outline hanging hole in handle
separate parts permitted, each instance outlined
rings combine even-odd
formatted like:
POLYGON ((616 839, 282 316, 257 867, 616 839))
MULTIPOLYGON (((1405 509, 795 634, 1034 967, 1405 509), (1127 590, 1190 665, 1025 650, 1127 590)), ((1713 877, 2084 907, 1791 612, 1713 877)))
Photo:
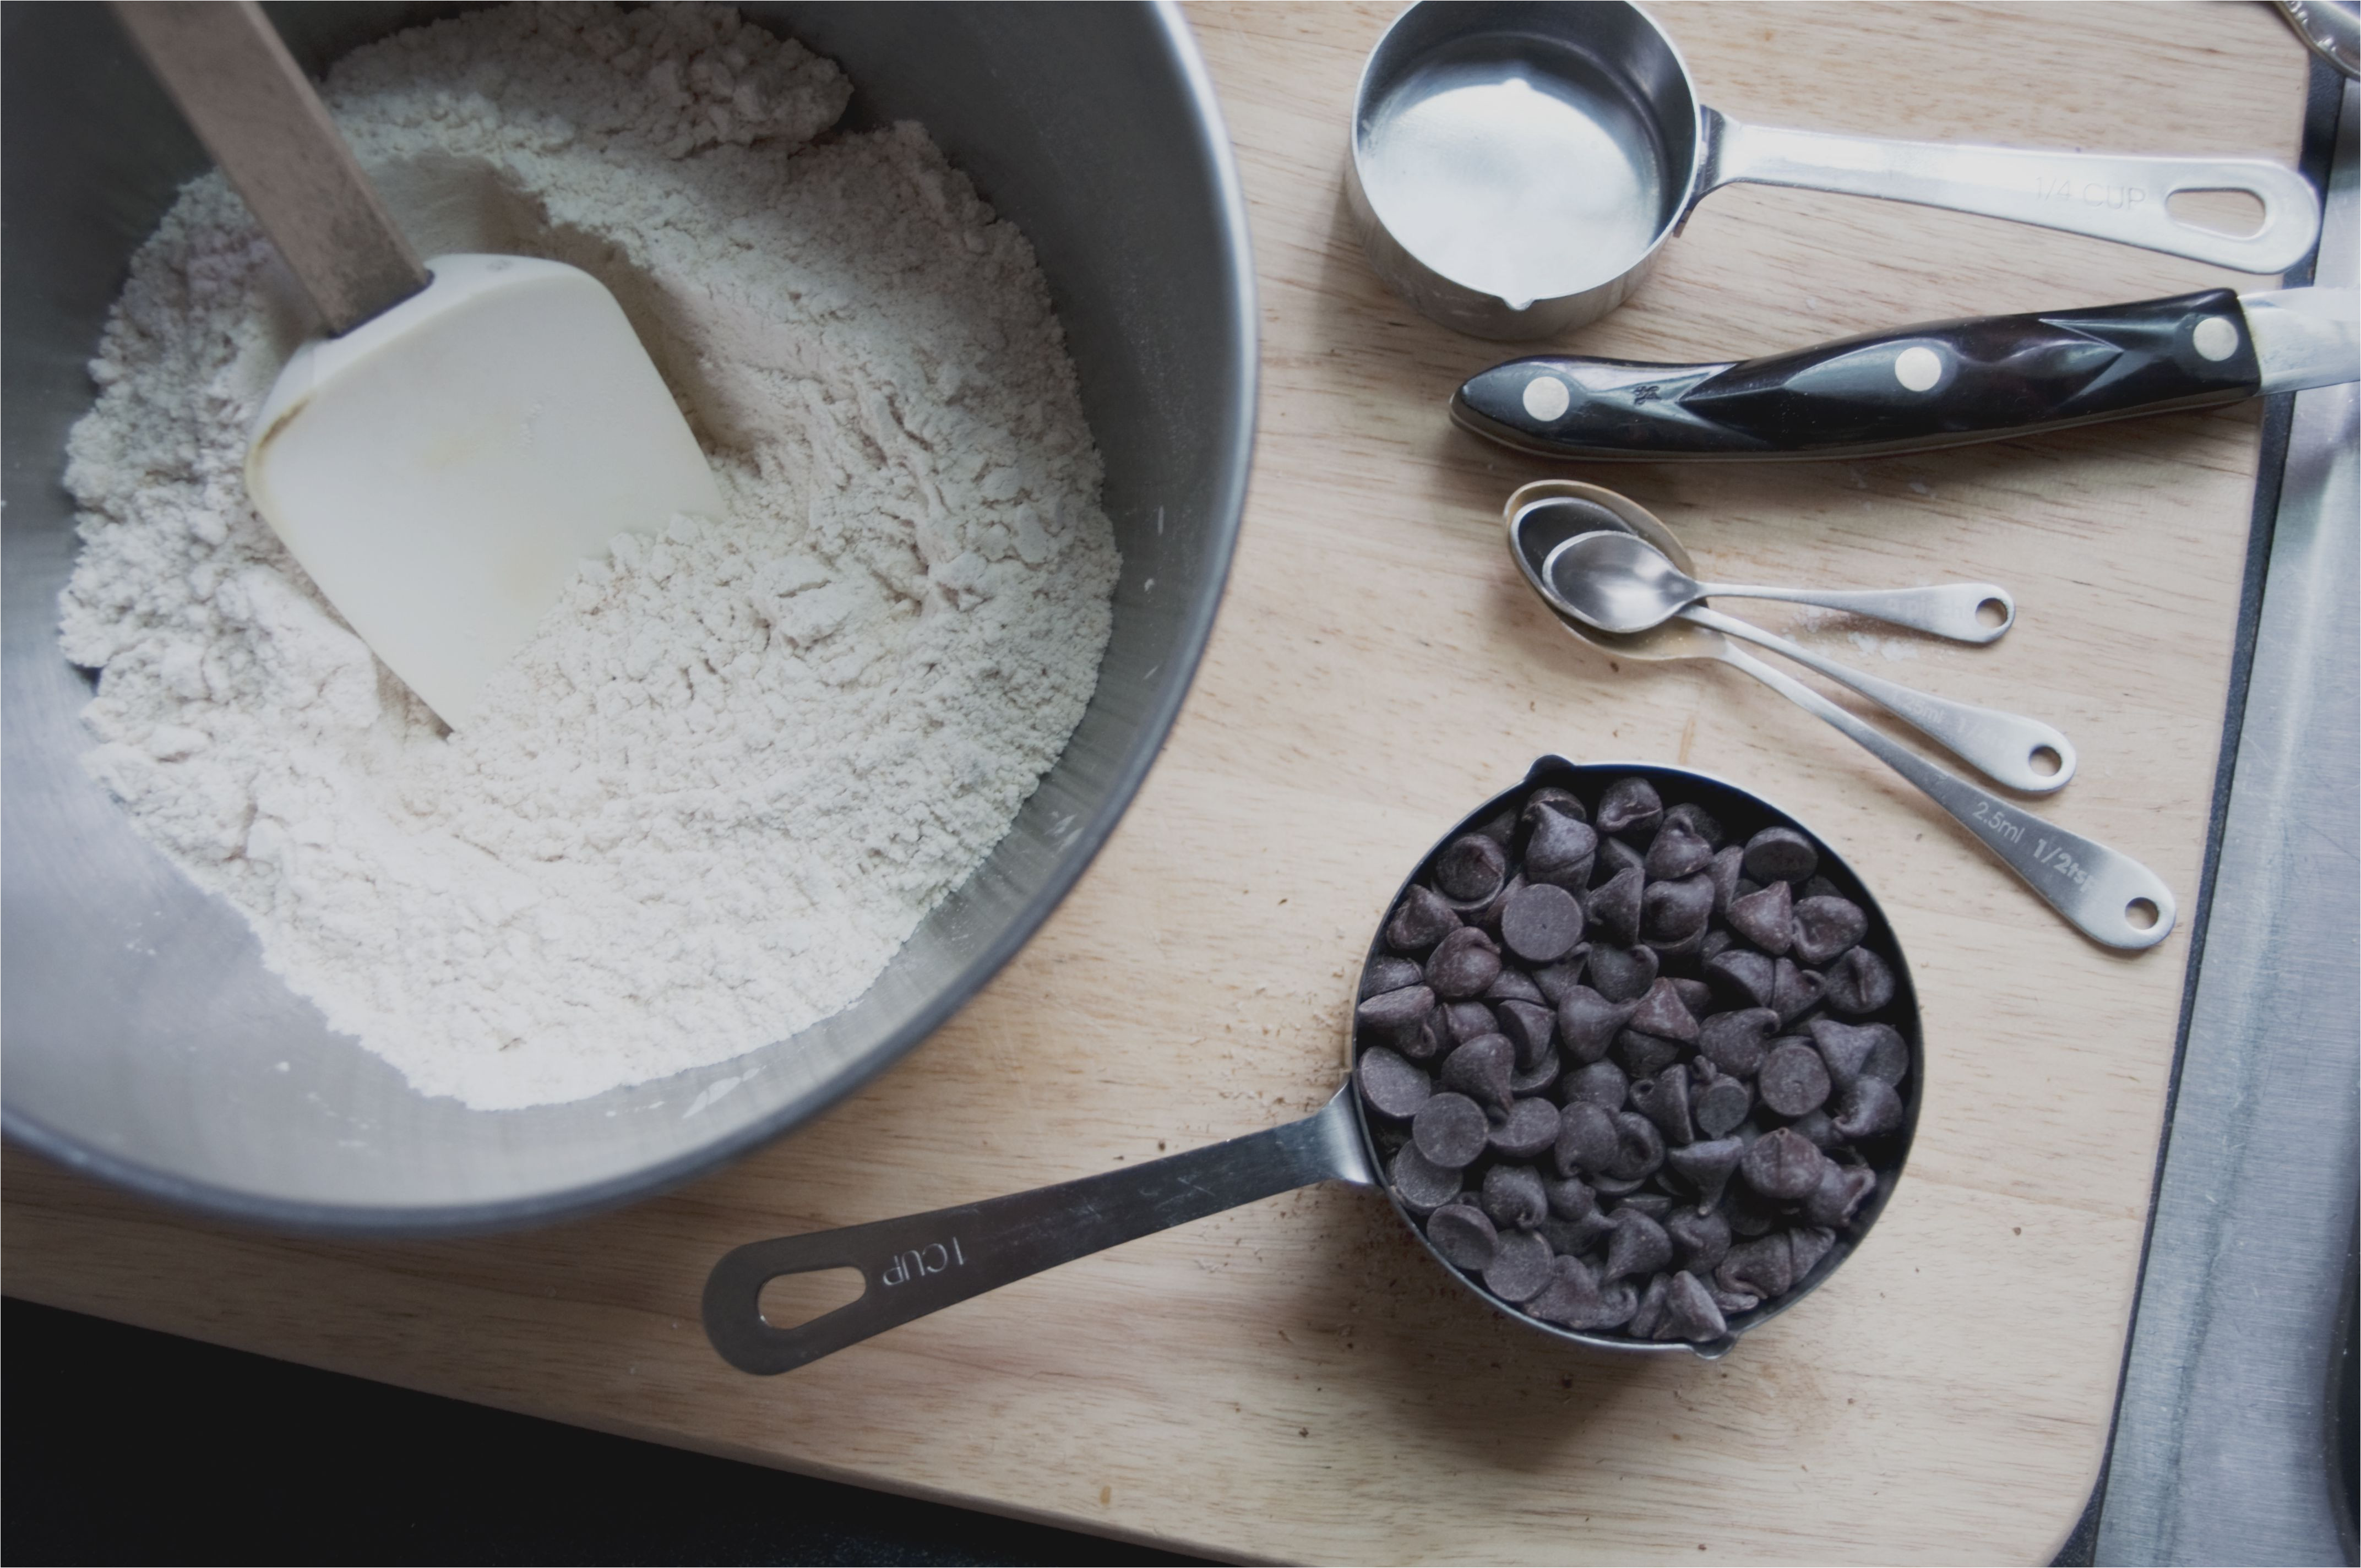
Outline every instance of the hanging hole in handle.
POLYGON ((2063 768, 2063 759, 2059 751, 2049 746, 2038 746, 2030 752, 2028 765, 2037 776, 2047 778, 2056 776, 2063 768))
POLYGON ((1987 598, 1977 606, 1975 613, 1979 624, 1987 629, 1996 629, 2005 626, 2011 619, 2012 611, 2007 603, 1997 598, 1987 598))
POLYGON ((2167 210, 2173 219, 2183 225, 2234 238, 2250 238, 2261 233, 2268 214, 2264 202, 2250 191, 2220 188, 2175 190, 2167 199, 2167 210))
POLYGON ((2143 897, 2131 900, 2126 905, 2125 913, 2126 920, 2135 929, 2144 931, 2154 929, 2160 917, 2160 908, 2152 901, 2143 897))
POLYGON ((779 1330, 793 1329, 855 1301, 866 1292, 866 1277, 861 1270, 851 1266, 779 1275, 765 1282, 758 1295, 757 1310, 765 1325, 779 1330))

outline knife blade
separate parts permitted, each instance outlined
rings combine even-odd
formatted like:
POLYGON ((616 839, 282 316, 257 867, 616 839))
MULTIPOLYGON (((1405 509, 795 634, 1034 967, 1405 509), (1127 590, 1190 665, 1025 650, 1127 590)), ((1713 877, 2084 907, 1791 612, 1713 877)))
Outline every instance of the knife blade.
POLYGON ((1829 458, 1919 451, 2361 379, 2361 341, 2354 290, 2312 288, 2235 294, 2226 289, 2080 310, 1935 322, 1745 361, 1686 366, 1543 355, 1503 363, 1463 383, 1450 402, 1454 421, 1479 435, 1537 455, 1598 460, 1829 458))

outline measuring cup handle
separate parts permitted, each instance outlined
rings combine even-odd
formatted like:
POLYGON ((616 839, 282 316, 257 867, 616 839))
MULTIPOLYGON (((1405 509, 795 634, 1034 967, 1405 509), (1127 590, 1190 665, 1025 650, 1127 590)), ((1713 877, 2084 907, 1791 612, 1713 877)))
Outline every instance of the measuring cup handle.
POLYGON ((724 1255, 708 1277, 701 1310, 708 1338, 726 1361, 750 1374, 786 1372, 873 1335, 1058 1265, 1234 1207, 1323 1180, 1376 1184, 1345 1086, 1320 1113, 1295 1123, 1144 1164, 1029 1191, 910 1216, 748 1244, 724 1255), (842 1267, 859 1269, 865 1286, 859 1299, 792 1328, 774 1327, 762 1318, 759 1297, 767 1282, 782 1276, 842 1267))
POLYGON ((1707 110, 1707 149, 1697 194, 1727 183, 1747 181, 1878 197, 1976 214, 2081 234, 2258 274, 2284 273, 2309 255, 2319 234, 2320 200, 2309 182, 2293 170, 2267 160, 2089 154, 1880 139, 1749 126, 1707 110), (2167 204, 2175 193, 2211 190, 2242 191, 2257 197, 2266 208, 2262 226, 2249 236, 2230 236, 2174 218, 2167 204))

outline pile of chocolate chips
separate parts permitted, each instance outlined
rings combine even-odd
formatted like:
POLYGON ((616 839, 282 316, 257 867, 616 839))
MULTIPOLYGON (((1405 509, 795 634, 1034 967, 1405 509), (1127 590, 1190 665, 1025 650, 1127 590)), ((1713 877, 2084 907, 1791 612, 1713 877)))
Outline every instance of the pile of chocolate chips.
POLYGON ((1356 1078, 1392 1190, 1444 1256, 1493 1295, 1528 1315, 1572 1328, 1651 1340, 1715 1341, 1730 1320, 1795 1290, 1839 1242, 1898 1157, 1909 1047, 1894 1025, 1896 977, 1871 945, 1867 913, 1821 876, 1811 839, 1776 825, 1737 843, 1697 804, 1666 806, 1647 779, 1627 776, 1607 786, 1592 812, 1572 791, 1549 784, 1440 850, 1391 915, 1362 977, 1356 1015, 1356 1078))

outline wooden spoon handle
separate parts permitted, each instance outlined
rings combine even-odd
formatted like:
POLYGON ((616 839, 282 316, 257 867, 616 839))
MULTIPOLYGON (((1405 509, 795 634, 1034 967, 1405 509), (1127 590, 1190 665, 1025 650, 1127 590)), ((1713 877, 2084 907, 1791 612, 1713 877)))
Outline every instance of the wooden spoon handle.
POLYGON ((335 334, 341 334, 427 287, 430 275, 398 227, 282 40, 253 0, 126 3, 117 0, 110 6, 148 63, 276 246, 335 334))

